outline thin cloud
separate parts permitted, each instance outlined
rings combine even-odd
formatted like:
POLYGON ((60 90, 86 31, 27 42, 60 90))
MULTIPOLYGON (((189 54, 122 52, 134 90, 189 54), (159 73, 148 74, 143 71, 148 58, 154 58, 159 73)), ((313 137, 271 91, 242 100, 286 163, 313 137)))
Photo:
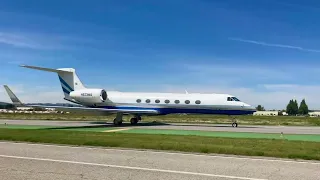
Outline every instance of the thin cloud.
POLYGON ((284 89, 295 88, 299 86, 296 84, 264 84, 263 87, 267 88, 265 89, 274 90, 284 89))
POLYGON ((0 44, 14 47, 19 48, 23 48, 39 50, 45 50, 70 49, 76 46, 75 45, 75 44, 79 45, 80 44, 92 44, 97 42, 97 40, 79 37, 52 34, 34 33, 9 32, 1 32, 0 30, 0 44))
POLYGON ((3 44, 12 46, 16 47, 25 48, 38 49, 42 49, 45 47, 43 43, 41 43, 34 38, 32 38, 25 36, 16 34, 0 32, 0 43, 3 44))
POLYGON ((320 50, 313 49, 309 49, 297 46, 286 45, 282 44, 278 44, 268 43, 260 41, 250 40, 238 38, 227 38, 230 40, 242 42, 254 44, 265 46, 276 47, 283 48, 294 49, 302 51, 311 52, 315 52, 320 53, 320 50))

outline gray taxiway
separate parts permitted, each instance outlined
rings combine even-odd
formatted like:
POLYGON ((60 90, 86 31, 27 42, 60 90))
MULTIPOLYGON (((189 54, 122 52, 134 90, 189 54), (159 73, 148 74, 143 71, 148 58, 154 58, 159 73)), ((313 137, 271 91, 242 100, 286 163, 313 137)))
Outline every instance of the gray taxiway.
MULTIPOLYGON (((266 126, 244 125, 240 125, 236 128, 231 127, 231 125, 213 124, 192 124, 170 123, 152 123, 140 122, 136 125, 132 126, 128 123, 124 123, 123 126, 135 128, 165 129, 191 130, 212 131, 220 131, 243 132, 268 133, 274 133, 295 134, 320 134, 320 127, 291 126, 266 126)), ((98 121, 65 121, 31 120, 8 120, 4 119, 0 120, 0 124, 26 125, 31 125, 54 126, 66 126, 75 127, 80 126, 87 127, 85 126, 109 127, 113 127, 113 123, 107 123, 102 121, 96 122, 98 121)))

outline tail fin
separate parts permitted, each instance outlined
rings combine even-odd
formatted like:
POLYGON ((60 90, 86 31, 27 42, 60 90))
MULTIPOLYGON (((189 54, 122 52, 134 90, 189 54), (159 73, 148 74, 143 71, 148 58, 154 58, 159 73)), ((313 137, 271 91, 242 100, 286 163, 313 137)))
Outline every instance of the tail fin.
POLYGON ((66 68, 54 69, 39 67, 33 66, 21 65, 21 67, 23 67, 33 69, 50 72, 54 72, 57 73, 61 84, 61 86, 65 96, 65 99, 70 99, 71 101, 70 95, 69 97, 70 92, 75 91, 75 90, 86 89, 85 87, 80 80, 75 71, 75 69, 71 68, 66 68))
POLYGON ((19 106, 23 105, 23 104, 11 90, 7 85, 4 85, 4 87, 6 91, 14 105, 19 106))

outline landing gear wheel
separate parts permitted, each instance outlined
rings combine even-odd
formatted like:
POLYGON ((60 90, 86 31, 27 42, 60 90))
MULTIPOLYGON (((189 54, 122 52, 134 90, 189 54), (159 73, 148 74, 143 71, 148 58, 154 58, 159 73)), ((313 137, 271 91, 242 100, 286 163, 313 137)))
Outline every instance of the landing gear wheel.
POLYGON ((233 124, 232 122, 232 127, 238 127, 238 123, 234 122, 233 124))
POLYGON ((113 122, 115 126, 120 125, 122 125, 122 121, 117 121, 115 118, 113 122))
POLYGON ((132 118, 130 119, 131 125, 134 125, 138 123, 138 119, 136 118, 132 118))

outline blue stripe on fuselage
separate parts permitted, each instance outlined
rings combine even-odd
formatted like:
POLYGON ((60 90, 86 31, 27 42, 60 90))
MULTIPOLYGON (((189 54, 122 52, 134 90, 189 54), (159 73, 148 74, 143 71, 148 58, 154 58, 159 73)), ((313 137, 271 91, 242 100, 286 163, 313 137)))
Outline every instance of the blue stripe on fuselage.
POLYGON ((163 115, 170 114, 184 113, 189 114, 215 114, 234 115, 241 115, 252 114, 256 111, 254 110, 240 110, 226 109, 222 110, 218 109, 204 109, 196 108, 198 109, 184 108, 149 108, 139 107, 121 106, 102 106, 98 108, 115 109, 120 109, 124 110, 128 109, 133 110, 155 110, 159 112, 159 113, 163 115))
POLYGON ((69 88, 70 91, 74 91, 73 88, 71 88, 59 75, 59 78, 60 82, 68 88, 69 88))

